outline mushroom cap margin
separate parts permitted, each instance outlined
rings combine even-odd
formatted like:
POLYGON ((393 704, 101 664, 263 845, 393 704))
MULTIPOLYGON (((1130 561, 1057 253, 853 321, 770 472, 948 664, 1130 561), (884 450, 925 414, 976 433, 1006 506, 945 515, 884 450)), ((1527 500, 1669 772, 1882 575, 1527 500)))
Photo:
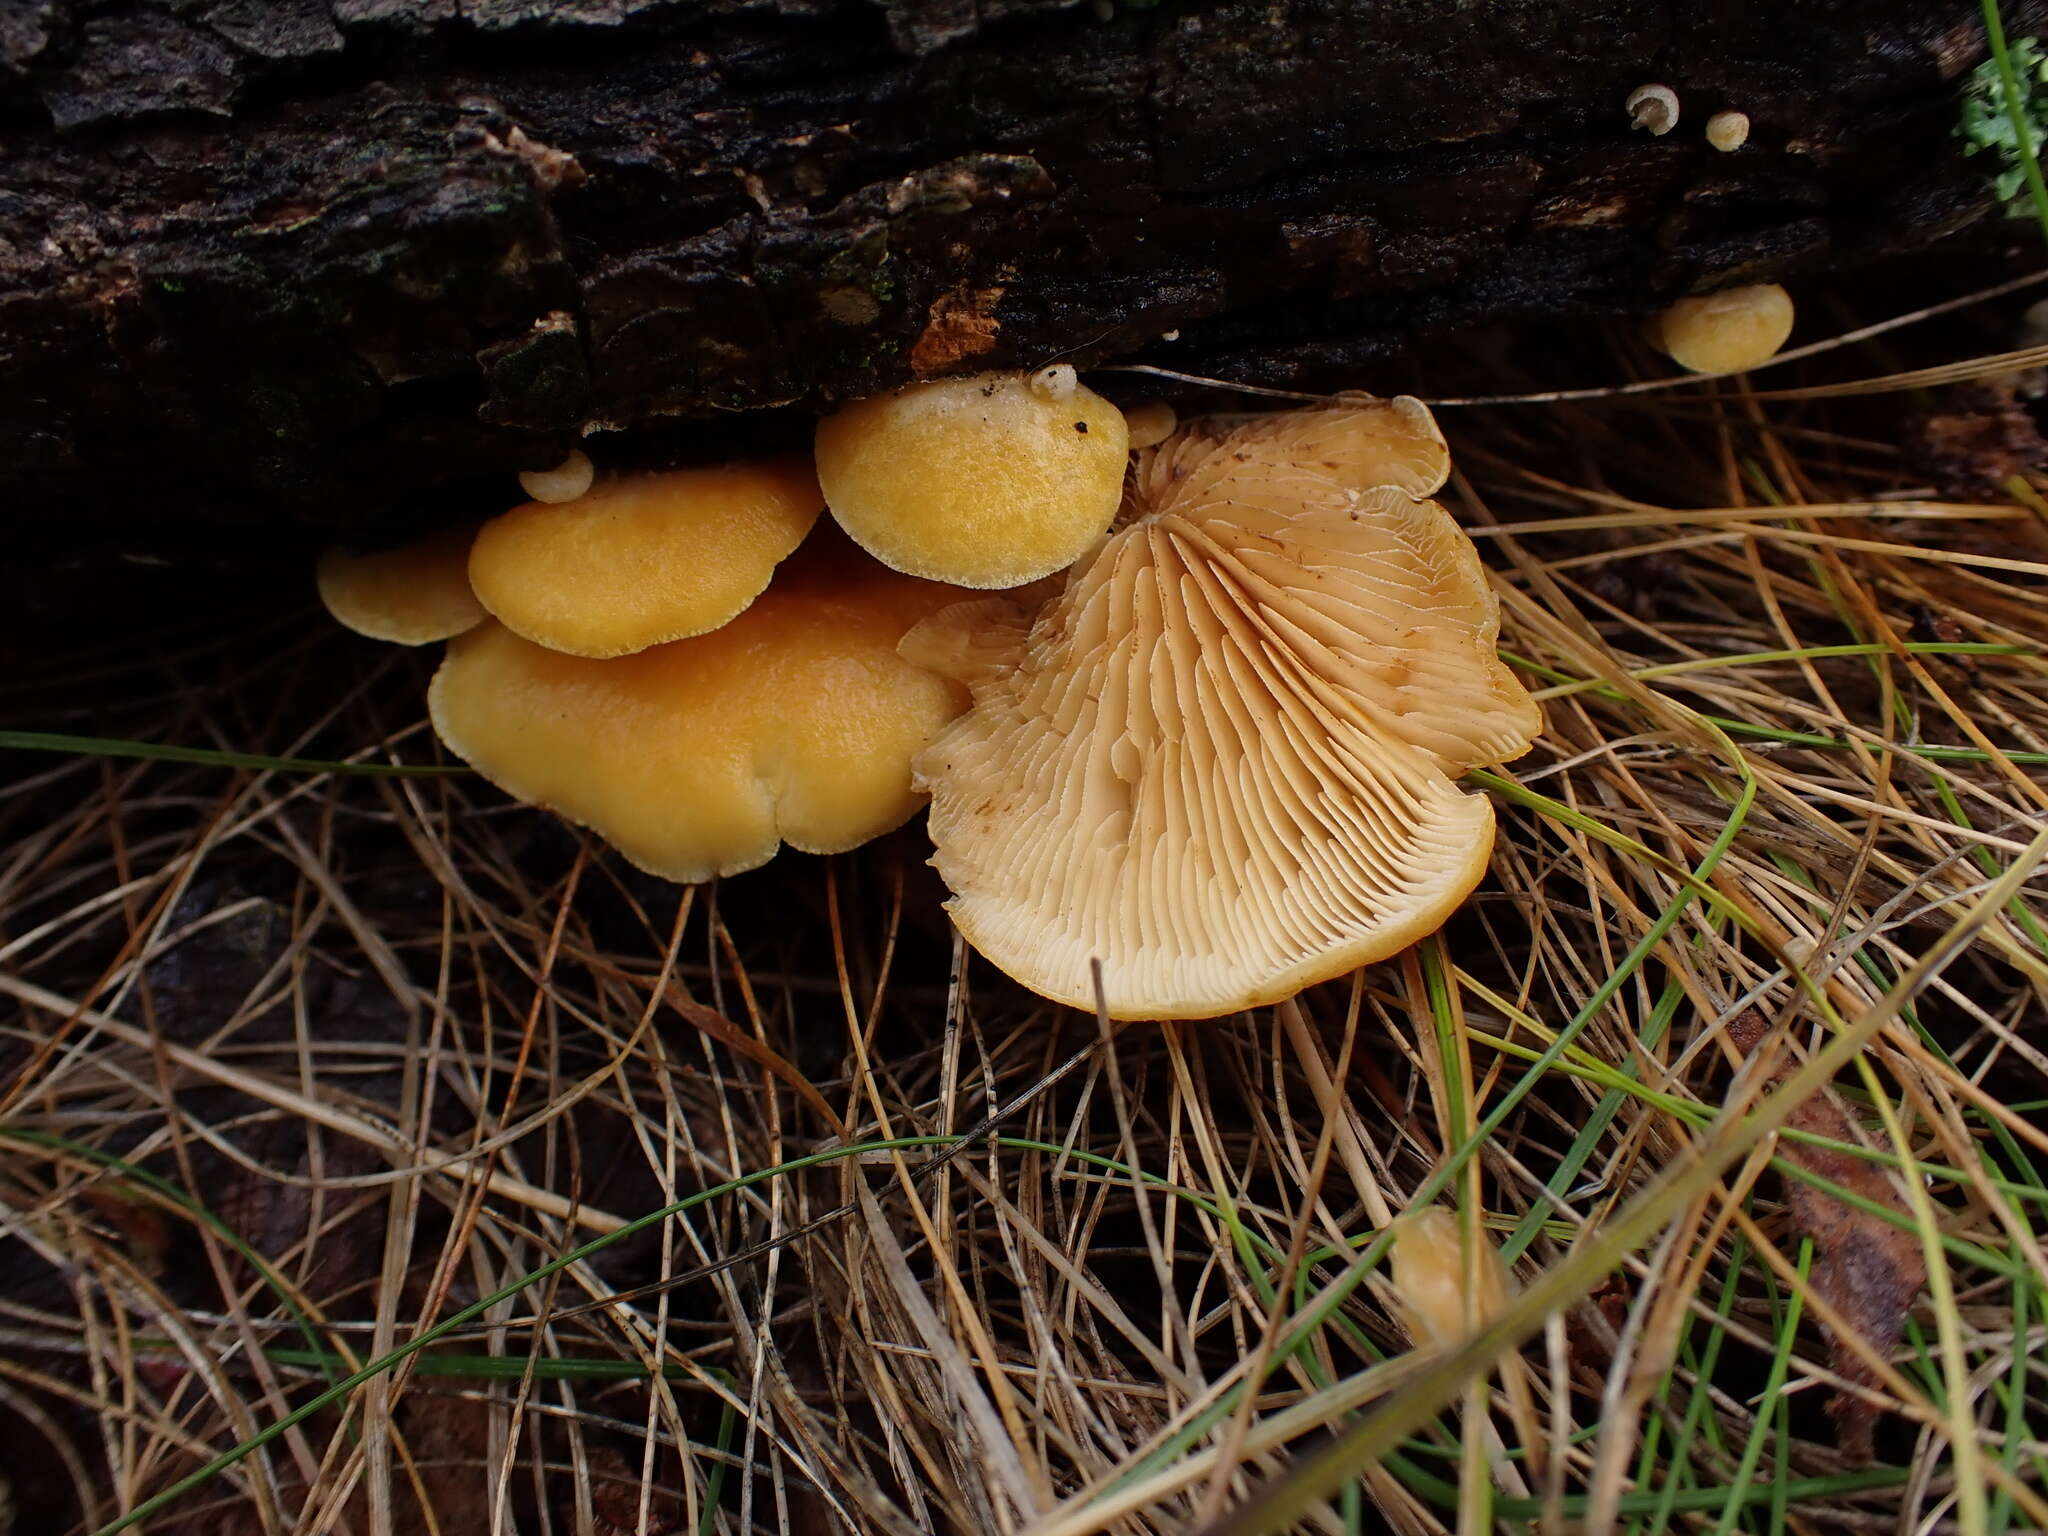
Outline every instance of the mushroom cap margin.
POLYGON ((469 578, 482 604, 512 632, 551 649, 586 657, 615 657, 707 632, 730 622, 767 588, 777 566, 805 539, 825 504, 811 467, 797 458, 675 470, 606 480, 571 502, 526 502, 483 525, 470 554, 469 578))

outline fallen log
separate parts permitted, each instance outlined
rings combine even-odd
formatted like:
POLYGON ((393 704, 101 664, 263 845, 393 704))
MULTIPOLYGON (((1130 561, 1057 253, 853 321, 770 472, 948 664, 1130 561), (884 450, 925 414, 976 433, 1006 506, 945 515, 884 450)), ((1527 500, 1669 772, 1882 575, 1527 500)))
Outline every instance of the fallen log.
MULTIPOLYGON (((1985 52, 1977 7, 1962 0, 1717 7, 1630 0, 1377 4, 1361 0, 775 0, 201 0, 27 0, 0 14, 0 517, 16 566, 101 550, 171 558, 213 529, 425 524, 506 501, 509 470, 548 465, 590 432, 617 458, 710 452, 802 424, 820 404, 949 370, 1132 358, 1297 388, 1346 383, 1416 339, 1519 318, 1636 313, 1700 287, 1855 267, 1999 228, 1984 169, 1957 152, 1958 82, 1985 52), (1661 137, 1632 129, 1625 99, 1651 81, 1675 92, 1681 119, 1661 137), (1722 153, 1702 130, 1721 109, 1748 115, 1748 141, 1722 153)), ((2041 6, 2015 6, 2009 28, 2037 25, 2041 6)))

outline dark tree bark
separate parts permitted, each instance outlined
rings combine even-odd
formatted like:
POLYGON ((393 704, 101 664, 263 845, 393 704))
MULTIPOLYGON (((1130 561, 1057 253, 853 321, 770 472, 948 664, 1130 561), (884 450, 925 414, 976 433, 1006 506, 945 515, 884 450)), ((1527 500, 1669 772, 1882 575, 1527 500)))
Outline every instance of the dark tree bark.
MULTIPOLYGON (((1692 288, 1863 264, 1992 224, 1984 171, 1956 153, 1956 85, 1983 52, 1972 0, 1415 0, 555 0, 0 0, 0 524, 16 559, 108 542, 146 552, 210 528, 426 521, 510 493, 503 472, 552 463, 587 430, 630 429, 617 451, 676 452, 698 418, 705 441, 744 438, 761 407, 807 408, 932 372, 1130 356, 1274 384, 1359 383, 1359 366, 1419 337, 1506 318, 1634 312, 1692 288), (1630 131, 1623 99, 1651 80, 1676 89, 1684 116, 1665 138, 1630 131), (1724 106, 1750 115, 1749 144, 1718 154, 1700 130, 1724 106)), ((2040 18, 2008 4, 2015 33, 2040 18)))

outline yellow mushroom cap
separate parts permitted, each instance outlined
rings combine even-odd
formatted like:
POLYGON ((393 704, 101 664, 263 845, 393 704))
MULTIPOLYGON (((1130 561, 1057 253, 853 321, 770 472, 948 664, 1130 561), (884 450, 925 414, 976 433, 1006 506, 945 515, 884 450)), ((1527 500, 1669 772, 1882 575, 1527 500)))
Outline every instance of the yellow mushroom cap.
POLYGON ((608 480, 567 503, 528 502, 489 522, 478 534, 469 560, 469 579, 483 605, 513 633, 552 649, 587 657, 615 657, 717 628, 745 609, 767 586, 776 566, 800 544, 822 510, 823 498, 809 465, 791 460, 689 469, 608 480))
POLYGON ((1168 403, 1154 400, 1140 403, 1125 413, 1130 448, 1134 451, 1156 446, 1171 436, 1178 424, 1177 411, 1168 403))
POLYGON ((1390 1279, 1411 1338, 1420 1346, 1457 1340, 1492 1322, 1506 1304, 1508 1280, 1497 1250, 1483 1230, 1469 1255, 1456 1215, 1441 1207, 1431 1206, 1402 1217, 1395 1225, 1390 1279))
POLYGON ((895 647, 908 627, 963 594, 885 570, 833 539, 790 562, 758 601, 721 629, 612 659, 575 657, 532 644, 497 624, 485 624, 452 645, 428 692, 431 718, 444 743, 507 792, 598 831, 635 865, 670 880, 696 882, 757 867, 772 857, 780 841, 811 852, 844 852, 902 823, 922 801, 911 785, 910 760, 966 702, 965 689, 903 661, 895 647))
POLYGON ((356 554, 337 547, 323 551, 315 571, 320 597, 331 615, 348 628, 367 637, 407 645, 421 645, 456 636, 481 622, 487 615, 470 587, 467 571, 468 553, 476 529, 465 525, 401 547, 356 554))
POLYGON ((1747 115, 1737 111, 1721 111, 1708 118, 1705 130, 1707 140, 1717 151, 1732 152, 1740 148, 1746 141, 1750 126, 1747 115))
POLYGON ((1407 487, 1439 485, 1448 466, 1441 439, 1419 403, 1353 401, 1257 419, 1226 432, 1199 422, 1138 463, 1124 522, 1043 608, 999 598, 952 607, 906 636, 904 653, 969 685, 975 704, 917 758, 918 783, 932 792, 931 830, 956 926, 994 964, 1049 998, 1092 1008, 1091 958, 1100 960, 1111 1017, 1201 1018, 1270 1002, 1402 948, 1438 927, 1483 875, 1493 839, 1490 803, 1459 791, 1450 775, 1521 754, 1542 724, 1539 710, 1497 657, 1498 607, 1470 543, 1445 511, 1407 487))
POLYGON ((977 588, 1016 587, 1071 565, 1108 528, 1119 502, 1129 443, 1123 416, 1113 404, 1078 384, 1068 392, 1032 387, 1021 374, 989 374, 915 384, 897 392, 851 403, 820 423, 816 441, 817 469, 828 505, 851 537, 883 563, 911 574, 977 588))
POLYGON ((1790 335, 1795 315, 1791 297, 1781 285, 1767 284, 1740 287, 1678 301, 1652 319, 1649 339, 1684 368, 1698 373, 1730 373, 1752 369, 1776 354, 1790 335))

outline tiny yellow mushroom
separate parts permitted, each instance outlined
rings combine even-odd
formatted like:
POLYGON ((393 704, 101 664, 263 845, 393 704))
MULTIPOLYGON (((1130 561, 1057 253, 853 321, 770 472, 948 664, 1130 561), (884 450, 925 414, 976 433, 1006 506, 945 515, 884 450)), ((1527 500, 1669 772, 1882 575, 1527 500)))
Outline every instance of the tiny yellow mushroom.
POLYGON ((1778 352, 1791 333, 1794 317, 1793 302, 1783 286, 1762 283, 1680 300, 1653 318, 1648 328, 1649 340, 1688 371, 1716 374, 1746 371, 1763 363, 1778 352))
POLYGON ((1741 147, 1747 140, 1750 126, 1748 115, 1735 111, 1723 111, 1710 116, 1705 127, 1705 136, 1712 147, 1721 152, 1731 152, 1741 147))

